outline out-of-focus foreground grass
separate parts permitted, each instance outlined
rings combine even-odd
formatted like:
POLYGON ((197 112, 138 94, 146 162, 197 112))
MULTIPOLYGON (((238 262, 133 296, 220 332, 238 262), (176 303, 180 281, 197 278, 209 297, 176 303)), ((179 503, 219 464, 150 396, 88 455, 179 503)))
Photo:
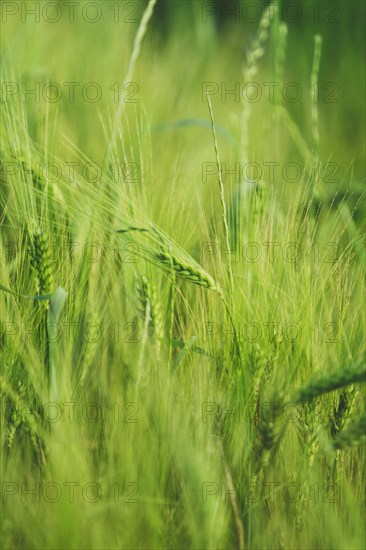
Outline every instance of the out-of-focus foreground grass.
POLYGON ((0 191, 1 254, 0 305, 1 488, 1 548, 364 548, 364 337, 364 140, 365 92, 363 19, 365 8, 361 2, 230 3, 236 15, 225 14, 230 4, 211 2, 158 2, 140 45, 145 2, 2 2, 1 170, 0 191))

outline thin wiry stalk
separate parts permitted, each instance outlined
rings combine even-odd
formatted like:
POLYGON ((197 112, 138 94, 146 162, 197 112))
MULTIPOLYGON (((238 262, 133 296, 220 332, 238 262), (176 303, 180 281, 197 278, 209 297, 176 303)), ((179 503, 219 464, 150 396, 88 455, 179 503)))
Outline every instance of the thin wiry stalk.
POLYGON ((314 52, 312 69, 311 76, 311 89, 310 87, 311 101, 312 137, 313 139, 314 153, 316 157, 318 156, 319 142, 319 135, 318 112, 318 92, 319 82, 318 82, 321 52, 322 39, 320 35, 316 35, 314 39, 314 52))
MULTIPOLYGON (((154 8, 157 0, 149 0, 149 3, 143 15, 135 39, 133 49, 122 89, 130 82, 133 76, 137 60, 141 50, 142 43, 148 27, 149 22, 153 14, 154 8)), ((115 114, 111 132, 111 136, 108 145, 106 162, 108 162, 110 155, 115 143, 119 129, 120 120, 126 103, 122 99, 120 102, 115 114)))
MULTIPOLYGON (((210 98, 208 95, 207 97, 209 108, 212 127, 216 160, 217 167, 218 171, 218 178, 220 189, 220 198, 222 210, 223 223, 225 242, 227 250, 229 251, 230 247, 229 230, 227 218, 227 212, 224 194, 224 188, 221 169, 217 140, 214 119, 213 112, 210 98)), ((233 276, 231 262, 230 257, 228 263, 228 268, 230 280, 230 294, 232 299, 234 286, 233 281, 233 276)))
POLYGON ((240 516, 237 499, 237 495, 233 479, 232 473, 226 458, 223 446, 221 444, 221 452, 224 470, 226 482, 228 490, 230 501, 231 507, 232 509, 236 527, 237 537, 238 550, 244 550, 245 546, 244 527, 243 522, 240 516))
MULTIPOLYGON (((247 56, 247 64, 243 72, 244 82, 252 82, 258 71, 258 63, 264 54, 264 49, 263 47, 268 38, 268 30, 275 17, 277 16, 278 6, 276 3, 271 3, 264 11, 259 24, 256 37, 247 56)), ((248 129, 249 120, 251 112, 251 103, 243 100, 242 106, 241 129, 241 153, 244 157, 244 162, 247 162, 248 158, 248 140, 249 136, 248 129)))

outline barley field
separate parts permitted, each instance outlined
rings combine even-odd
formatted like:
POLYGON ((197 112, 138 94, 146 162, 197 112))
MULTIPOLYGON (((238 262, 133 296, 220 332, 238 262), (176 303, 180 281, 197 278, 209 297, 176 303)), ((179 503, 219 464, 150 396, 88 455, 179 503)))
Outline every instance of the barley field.
POLYGON ((5 549, 304 549, 365 549, 365 307, 365 74, 364 3, 360 1, 311 2, 183 1, 18 1, 1 2, 0 297, 0 417, 1 475, 0 548, 5 549))

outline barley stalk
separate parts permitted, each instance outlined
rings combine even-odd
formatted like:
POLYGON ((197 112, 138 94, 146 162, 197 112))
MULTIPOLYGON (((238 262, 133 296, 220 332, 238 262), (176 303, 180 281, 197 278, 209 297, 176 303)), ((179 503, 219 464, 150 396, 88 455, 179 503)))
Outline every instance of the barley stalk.
MULTIPOLYGON (((319 85, 318 80, 320 63, 321 51, 322 39, 320 35, 316 35, 314 39, 314 52, 312 69, 311 76, 311 85, 310 94, 314 91, 314 87, 319 85)), ((311 109, 312 129, 313 145, 315 150, 314 152, 316 158, 318 156, 319 142, 319 134, 318 111, 318 99, 315 95, 315 98, 311 97, 311 109)))
MULTIPOLYGON (((283 77, 285 61, 287 34, 288 31, 286 23, 278 21, 277 17, 277 31, 276 40, 278 45, 275 49, 274 77, 274 81, 279 84, 282 90, 283 82, 283 77)), ((281 127, 280 122, 280 117, 278 108, 281 104, 281 98, 278 94, 274 94, 274 105, 275 107, 273 116, 275 128, 274 148, 276 152, 276 158, 279 154, 279 149, 281 141, 280 136, 280 131, 281 127)))
POLYGON ((337 389, 345 387, 355 383, 366 381, 366 365, 363 366, 356 369, 354 368, 347 368, 341 369, 332 375, 316 380, 318 381, 311 382, 300 391, 296 399, 297 403, 303 403, 310 402, 323 394, 328 393, 337 389))
POLYGON ((226 482, 227 486, 232 510, 235 522, 237 537, 238 550, 244 550, 245 546, 244 525, 240 515, 238 504, 238 499, 232 475, 231 470, 227 461, 222 443, 221 446, 221 452, 226 482))
MULTIPOLYGON (((268 30, 278 10, 278 5, 274 3, 268 6, 264 11, 259 24, 256 37, 253 42, 247 57, 247 65, 243 72, 244 80, 247 83, 252 82, 258 71, 258 63, 264 54, 264 45, 268 39, 268 30)), ((242 108, 241 131, 241 150, 245 157, 244 161, 247 162, 248 152, 248 127, 251 110, 251 104, 244 100, 243 99, 242 108)))
MULTIPOLYGON (((122 89, 124 89, 132 79, 134 73, 137 60, 140 54, 142 43, 148 27, 149 22, 153 14, 154 8, 157 0, 149 0, 148 6, 146 8, 141 19, 135 39, 132 54, 130 58, 128 67, 122 89)), ((121 118, 125 105, 124 100, 120 101, 114 117, 113 126, 111 132, 111 136, 108 145, 106 163, 109 162, 111 152, 115 144, 119 128, 121 118)))
POLYGON ((259 24, 256 37, 247 56, 247 67, 244 73, 246 82, 250 82, 257 73, 258 69, 258 62, 264 54, 264 50, 263 47, 268 38, 268 30, 278 11, 278 7, 275 3, 271 3, 264 11, 259 24))
POLYGON ((278 46, 275 52, 275 82, 279 82, 281 86, 283 82, 283 72, 285 63, 285 59, 286 45, 288 29, 286 23, 280 21, 278 28, 278 46))
MULTIPOLYGON (((209 108, 212 128, 214 143, 215 154, 218 173, 218 177, 220 192, 220 197, 222 212, 223 224, 225 241, 227 250, 230 250, 229 231, 227 217, 227 212, 224 194, 224 188, 218 149, 214 118, 213 113, 210 97, 207 94, 207 97, 209 108)), ((228 264, 228 269, 230 281, 231 293, 231 300, 233 296, 234 285, 233 280, 233 276, 231 263, 231 259, 229 259, 228 264)))

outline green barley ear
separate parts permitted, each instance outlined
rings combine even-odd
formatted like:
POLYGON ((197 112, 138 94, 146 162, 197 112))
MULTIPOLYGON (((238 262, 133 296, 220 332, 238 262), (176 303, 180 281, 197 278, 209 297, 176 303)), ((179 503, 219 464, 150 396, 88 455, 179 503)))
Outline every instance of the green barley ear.
MULTIPOLYGON (((271 3, 266 7, 260 20, 256 36, 250 47, 246 57, 247 57, 246 64, 243 70, 243 76, 244 82, 252 82, 258 73, 259 63, 265 52, 264 48, 269 38, 269 30, 273 22, 278 16, 278 5, 275 3, 271 3)), ((241 150, 243 151, 246 158, 248 157, 249 141, 248 125, 252 109, 251 104, 243 99, 242 104, 241 129, 241 150)))
MULTIPOLYGON (((345 394, 345 399, 347 402, 347 406, 343 413, 342 417, 338 423, 338 429, 336 434, 335 431, 331 432, 334 439, 342 429, 343 431, 347 427, 350 420, 355 411, 356 407, 357 400, 360 395, 361 391, 359 386, 351 386, 345 389, 341 392, 345 394)), ((337 411, 339 419, 339 405, 337 411)), ((333 424, 333 422, 330 423, 333 424)))
POLYGON ((92 327, 97 327, 98 330, 101 327, 100 318, 96 311, 92 311, 87 315, 88 323, 88 327, 90 327, 90 333, 84 335, 84 343, 81 358, 81 365, 80 384, 83 386, 86 382, 88 377, 99 346, 100 344, 97 337, 98 333, 93 332, 92 327))
POLYGON ((314 88, 318 86, 322 42, 322 38, 319 34, 314 37, 314 50, 313 63, 312 67, 310 88, 311 102, 311 110, 312 134, 314 150, 315 155, 317 155, 319 147, 319 138, 318 105, 318 101, 317 94, 318 93, 314 94, 314 88))
POLYGON ((366 416, 363 415, 351 423, 348 428, 340 433, 333 443, 333 447, 337 450, 342 450, 354 446, 358 446, 366 443, 366 416))
POLYGON ((303 408, 303 414, 298 423, 297 430, 298 435, 303 447, 304 452, 309 466, 312 466, 319 447, 319 429, 316 427, 320 424, 314 402, 310 403, 311 404, 306 403, 303 408))
POLYGON ((188 263, 174 256, 167 252, 163 251, 156 255, 157 260, 161 263, 164 268, 168 270, 174 270, 177 276, 183 279, 188 280, 195 284, 217 292, 221 294, 222 292, 220 287, 208 273, 196 263, 188 263))
MULTIPOLYGON (((52 257, 50 252, 48 239, 44 232, 39 231, 33 234, 30 253, 31 257, 31 265, 35 274, 37 289, 37 294, 42 295, 52 292, 53 286, 52 257)), ((48 302, 46 307, 48 308, 48 302)))
POLYGON ((37 427, 37 421, 32 411, 29 410, 29 398, 28 391, 25 385, 19 382, 15 390, 8 382, 3 375, 0 378, 0 397, 9 405, 11 405, 11 413, 9 416, 9 422, 5 434, 6 441, 9 448, 12 446, 15 433, 22 430, 29 433, 33 445, 35 450, 39 451, 39 437, 37 427))
POLYGON ((140 312, 144 319, 148 311, 150 317, 149 324, 149 328, 152 334, 157 337, 163 337, 163 325, 161 312, 157 298, 155 287, 145 276, 141 276, 137 289, 140 305, 140 312))
POLYGON ((350 404, 349 401, 350 401, 346 388, 340 392, 339 399, 337 405, 333 407, 332 415, 330 418, 330 432, 333 438, 336 438, 337 436, 344 428, 350 404))
POLYGON ((275 82, 279 82, 281 86, 283 82, 283 77, 285 62, 286 50, 286 46, 288 30, 287 26, 285 22, 279 22, 278 27, 277 38, 278 46, 275 50, 275 82))
POLYGON ((328 393, 337 389, 345 387, 355 383, 366 382, 366 365, 356 368, 347 368, 341 369, 332 375, 311 382, 302 389, 298 394, 296 401, 299 403, 305 403, 310 402, 323 394, 328 393))
POLYGON ((282 407, 283 399, 281 392, 277 393, 275 392, 269 402, 263 403, 260 407, 260 415, 258 427, 259 437, 256 450, 257 462, 256 466, 258 474, 259 473, 268 467, 271 457, 278 447, 283 431, 283 426, 280 425, 280 416, 282 407))
POLYGON ((247 55, 247 66, 244 75, 249 83, 258 72, 258 63, 264 54, 264 46, 268 39, 268 31, 278 12, 278 6, 274 3, 268 6, 264 11, 259 24, 257 33, 255 38, 247 55))

